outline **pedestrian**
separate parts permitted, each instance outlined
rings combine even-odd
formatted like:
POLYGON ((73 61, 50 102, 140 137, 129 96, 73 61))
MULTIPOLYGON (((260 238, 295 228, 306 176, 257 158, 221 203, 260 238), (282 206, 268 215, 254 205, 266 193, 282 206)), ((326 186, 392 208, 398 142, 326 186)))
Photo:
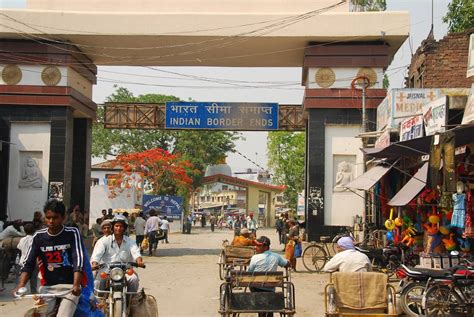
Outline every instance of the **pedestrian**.
POLYGON ((169 243, 168 238, 169 231, 170 227, 169 222, 167 219, 167 218, 166 214, 161 221, 160 229, 163 230, 163 238, 164 242, 162 243, 169 243))
POLYGON ((32 223, 35 231, 45 228, 46 226, 44 222, 44 218, 43 215, 41 211, 35 211, 33 217, 32 223))
MULTIPOLYGON (((287 237, 288 237, 287 242, 285 249, 285 258, 290 262, 292 270, 296 271, 296 263, 295 250, 300 242, 299 239, 299 229, 296 221, 292 220, 289 220, 288 223, 290 228, 287 237)), ((301 245, 298 246, 301 247, 301 245)))
POLYGON ((247 227, 251 232, 252 233, 256 236, 256 232, 258 228, 258 223, 256 219, 254 218, 254 214, 252 213, 251 212, 247 218, 247 227))
MULTIPOLYGON (((36 231, 32 223, 28 223, 24 225, 24 229, 26 236, 21 238, 17 246, 17 249, 20 250, 21 255, 19 263, 21 267, 27 258, 27 252, 33 241, 33 236, 36 231)), ((37 294, 37 282, 39 269, 38 271, 38 265, 36 264, 34 269, 31 274, 29 279, 30 289, 30 293, 37 294)))
POLYGON ((278 234, 279 238, 279 244, 282 244, 283 242, 282 232, 283 230, 283 225, 284 225, 282 217, 278 217, 275 224, 276 230, 278 234))
MULTIPOLYGON (((275 272, 278 267, 287 267, 291 264, 289 262, 279 255, 270 251, 270 240, 267 236, 262 236, 256 240, 256 254, 252 256, 248 269, 249 272, 275 272)), ((250 292, 275 292, 275 288, 250 287, 250 292)), ((258 316, 261 317, 272 317, 274 313, 259 313, 258 316)))
POLYGON ((215 227, 217 220, 216 216, 213 213, 210 218, 211 231, 214 232, 215 228, 215 227))
POLYGON ((161 219, 157 216, 157 212, 155 209, 151 209, 149 213, 150 217, 147 220, 145 226, 144 234, 148 236, 149 244, 149 255, 151 256, 156 249, 158 245, 158 232, 160 228, 161 223, 161 219))
POLYGON ((102 212, 102 221, 106 219, 107 219, 107 210, 106 209, 102 209, 101 214, 102 212))
POLYGON ((144 239, 145 234, 144 233, 146 221, 143 216, 143 212, 140 212, 135 220, 134 225, 135 229, 136 241, 137 246, 140 248, 140 252, 143 252, 141 245, 144 239))
POLYGON ((289 226, 288 221, 289 221, 288 217, 288 213, 284 213, 282 218, 283 224, 282 235, 284 247, 282 251, 283 252, 285 252, 285 248, 287 243, 287 235, 289 231, 289 226))
POLYGON ((94 247, 94 246, 98 239, 100 239, 103 235, 101 228, 101 226, 102 218, 98 218, 97 217, 96 222, 94 225, 93 224, 91 229, 93 234, 93 242, 92 246, 94 247))
POLYGON ((201 226, 204 228, 206 225, 206 219, 205 214, 202 214, 201 217, 201 226))

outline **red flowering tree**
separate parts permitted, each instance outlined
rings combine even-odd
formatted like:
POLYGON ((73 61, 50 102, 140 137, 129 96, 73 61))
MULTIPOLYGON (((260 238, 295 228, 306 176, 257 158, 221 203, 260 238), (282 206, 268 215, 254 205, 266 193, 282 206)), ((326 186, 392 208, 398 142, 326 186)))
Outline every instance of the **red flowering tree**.
POLYGON ((156 195, 177 195, 186 196, 192 186, 193 181, 192 177, 199 173, 188 160, 183 159, 180 154, 172 154, 165 150, 158 148, 141 152, 119 155, 115 160, 110 162, 110 166, 122 166, 122 171, 112 179, 109 180, 109 188, 111 192, 111 196, 115 197, 117 192, 121 192, 125 189, 134 187, 139 189, 147 186, 150 193, 156 195))

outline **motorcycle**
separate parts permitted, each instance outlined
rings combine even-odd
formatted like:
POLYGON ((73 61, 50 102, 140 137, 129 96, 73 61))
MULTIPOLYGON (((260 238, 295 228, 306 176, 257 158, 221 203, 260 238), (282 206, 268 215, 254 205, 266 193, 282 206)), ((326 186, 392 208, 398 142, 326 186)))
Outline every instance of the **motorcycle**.
POLYGON ((460 266, 453 269, 453 273, 445 277, 435 278, 433 280, 423 295, 422 306, 428 316, 472 316, 474 312, 474 268, 470 267, 464 267, 460 266))
POLYGON ((374 248, 366 249, 356 245, 355 249, 364 254, 369 258, 373 265, 374 269, 388 274, 390 278, 393 274, 402 261, 403 256, 402 251, 398 246, 389 246, 382 248, 374 248))
MULTIPOLYGON (((111 317, 127 317, 130 312, 130 305, 132 297, 139 294, 139 292, 128 292, 127 285, 126 275, 132 276, 134 273, 133 267, 138 267, 138 264, 133 262, 113 262, 101 264, 95 269, 100 269, 99 278, 100 278, 99 282, 106 286, 105 291, 96 286, 93 291, 98 298, 104 298, 105 294, 105 300, 104 315, 111 317)), ((144 264, 142 268, 146 268, 144 264)))
POLYGON ((424 316, 424 310, 422 307, 422 299, 426 289, 429 285, 431 280, 435 278, 443 278, 451 275, 453 270, 443 270, 419 268, 414 268, 401 264, 399 268, 397 268, 395 273, 398 279, 400 279, 399 286, 397 292, 399 295, 399 302, 402 309, 407 316, 424 316))

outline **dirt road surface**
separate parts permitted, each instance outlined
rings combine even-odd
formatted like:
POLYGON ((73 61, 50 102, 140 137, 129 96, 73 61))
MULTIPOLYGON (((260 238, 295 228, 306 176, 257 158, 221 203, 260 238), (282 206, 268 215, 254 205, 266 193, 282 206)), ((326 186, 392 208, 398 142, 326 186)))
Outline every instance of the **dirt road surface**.
MULTIPOLYGON (((217 259, 224 239, 232 239, 233 235, 232 231, 225 229, 212 232, 209 227, 203 228, 193 227, 192 234, 188 235, 177 233, 170 234, 169 244, 160 243, 156 256, 150 257, 145 255, 144 259, 147 269, 137 269, 140 277, 140 285, 144 287, 147 293, 154 295, 157 299, 160 317, 191 316, 195 317, 208 316, 218 316, 219 302, 219 287, 221 282, 218 276, 217 259)), ((297 316, 313 317, 324 316, 323 290, 329 276, 325 274, 307 274, 299 258, 297 268, 298 272, 292 274, 292 280, 295 285, 296 295, 296 306, 297 316)), ((21 316, 29 304, 29 300, 13 301, 8 291, 13 288, 14 284, 6 284, 7 290, 0 292, 0 315, 12 317, 21 316)), ((281 251, 284 247, 279 245, 275 230, 263 229, 257 231, 257 236, 266 235, 272 240, 272 250, 281 251)))

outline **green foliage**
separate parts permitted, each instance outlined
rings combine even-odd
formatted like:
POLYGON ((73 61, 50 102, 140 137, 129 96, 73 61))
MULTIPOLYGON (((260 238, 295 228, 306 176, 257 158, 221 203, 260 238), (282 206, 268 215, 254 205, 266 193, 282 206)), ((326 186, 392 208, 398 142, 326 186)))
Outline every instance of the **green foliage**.
POLYGON ((267 139, 268 157, 268 164, 274 175, 274 179, 277 183, 287 186, 284 194, 285 198, 289 203, 289 207, 296 209, 297 205, 298 193, 304 189, 304 169, 305 147, 305 134, 301 132, 293 132, 280 131, 276 132, 270 132, 267 139))
POLYGON ((448 30, 450 33, 457 32, 462 32, 466 30, 474 27, 474 0, 452 0, 448 5, 448 10, 447 14, 443 18, 443 22, 448 23, 448 30))
POLYGON ((357 10, 355 11, 385 11, 386 9, 386 0, 352 0, 352 4, 354 5, 357 10))
MULTIPOLYGON (((188 160, 193 164, 195 169, 199 170, 203 174, 207 165, 216 163, 225 156, 227 152, 232 152, 235 146, 234 141, 239 138, 235 133, 223 131, 197 131, 179 130, 171 131, 167 130, 115 129, 105 129, 103 125, 104 109, 100 106, 97 113, 98 120, 94 123, 92 135, 93 137, 92 152, 92 156, 105 158, 110 155, 115 156, 121 154, 126 154, 146 151, 151 149, 160 148, 171 153, 180 153, 184 159, 188 160)), ((155 94, 150 94, 135 96, 127 89, 119 86, 114 93, 106 99, 110 102, 162 103, 168 101, 179 101, 179 98, 174 96, 155 94)), ((193 178, 193 187, 199 186, 202 175, 197 174, 193 178)))

